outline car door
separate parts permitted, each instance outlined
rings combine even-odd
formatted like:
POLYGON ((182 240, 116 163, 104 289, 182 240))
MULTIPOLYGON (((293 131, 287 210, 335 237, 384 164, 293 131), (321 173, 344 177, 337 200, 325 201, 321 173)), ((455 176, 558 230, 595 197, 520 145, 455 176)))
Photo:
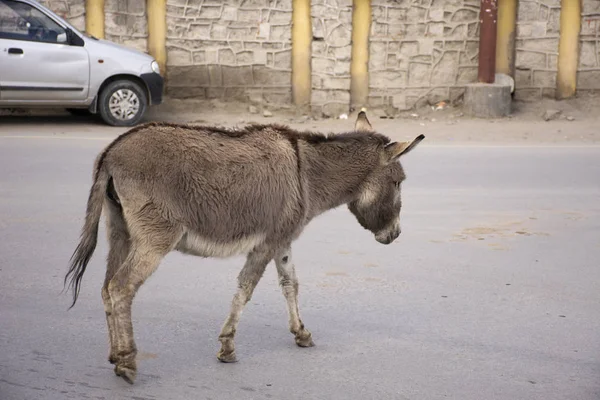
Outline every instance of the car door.
POLYGON ((89 89, 89 57, 85 47, 69 44, 70 30, 44 13, 33 5, 17 0, 0 0, 0 72, 0 102, 5 103, 9 102, 26 103, 63 103, 83 101, 87 98, 89 89))

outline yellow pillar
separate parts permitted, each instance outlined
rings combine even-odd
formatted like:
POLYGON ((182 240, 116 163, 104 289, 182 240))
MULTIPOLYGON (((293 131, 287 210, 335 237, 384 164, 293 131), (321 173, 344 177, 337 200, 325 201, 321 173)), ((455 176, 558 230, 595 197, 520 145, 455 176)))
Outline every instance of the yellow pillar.
POLYGON ((312 28, 310 0, 293 0, 292 5, 293 9, 292 16, 292 95, 294 104, 303 107, 310 105, 311 93, 311 58, 312 28))
POLYGON ((496 72, 506 74, 514 77, 515 63, 515 40, 516 20, 518 0, 500 0, 498 3, 498 12, 496 50, 496 72))
POLYGON ((166 63, 167 59, 166 46, 166 34, 167 30, 166 21, 166 0, 147 0, 147 11, 148 43, 147 45, 149 54, 153 56, 159 64, 161 75, 166 76, 166 63))
POLYGON ((351 82, 351 86, 350 90, 351 98, 351 108, 358 108, 366 105, 368 97, 369 89, 368 63, 369 61, 369 35, 371 23, 371 0, 353 0, 352 31, 351 66, 350 68, 351 82))
POLYGON ((104 0, 86 0, 85 5, 85 29, 87 34, 92 35, 98 38, 104 38, 104 0))
POLYGON ((579 58, 579 35, 581 27, 581 0, 561 0, 560 31, 558 62, 557 85, 556 95, 558 99, 564 99, 574 96, 576 91, 576 84, 577 70, 579 58))

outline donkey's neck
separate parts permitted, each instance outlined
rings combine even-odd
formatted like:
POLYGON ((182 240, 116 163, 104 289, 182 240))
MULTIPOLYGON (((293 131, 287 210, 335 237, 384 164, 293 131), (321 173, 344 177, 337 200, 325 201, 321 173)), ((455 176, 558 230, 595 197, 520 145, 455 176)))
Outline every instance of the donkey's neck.
POLYGON ((343 142, 332 141, 317 143, 307 143, 303 147, 303 163, 302 168, 305 174, 306 189, 309 205, 308 209, 309 219, 326 211, 347 203, 355 199, 369 174, 378 166, 379 156, 375 143, 370 143, 359 141, 349 141, 343 142))

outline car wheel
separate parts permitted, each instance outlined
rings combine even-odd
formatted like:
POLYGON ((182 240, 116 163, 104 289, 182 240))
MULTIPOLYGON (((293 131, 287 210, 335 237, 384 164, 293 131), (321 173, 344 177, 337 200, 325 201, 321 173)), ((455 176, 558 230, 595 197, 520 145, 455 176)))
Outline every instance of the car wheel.
POLYGON ((100 94, 98 105, 98 110, 100 115, 104 122, 112 126, 132 126, 137 124, 143 116, 147 107, 147 97, 145 92, 139 84, 130 80, 117 80, 107 85, 100 94))
POLYGON ((69 108, 67 109, 66 109, 69 113, 75 116, 90 116, 93 114, 86 108, 69 108))

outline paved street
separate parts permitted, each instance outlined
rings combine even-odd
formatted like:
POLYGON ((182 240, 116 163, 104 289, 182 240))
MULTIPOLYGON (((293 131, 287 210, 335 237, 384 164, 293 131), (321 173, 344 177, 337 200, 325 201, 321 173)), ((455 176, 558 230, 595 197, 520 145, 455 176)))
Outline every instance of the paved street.
POLYGON ((239 363, 223 365, 217 361, 218 333, 226 317, 243 257, 216 261, 171 253, 136 296, 133 312, 135 335, 139 350, 139 376, 133 387, 114 375, 108 360, 108 339, 100 292, 107 248, 103 229, 95 255, 86 273, 78 304, 68 312, 70 293, 61 294, 63 278, 80 233, 95 155, 121 131, 82 123, 64 128, 56 123, 50 127, 31 123, 15 130, 0 126, 0 400, 49 399, 245 399, 511 399, 596 399, 600 398, 600 146, 594 145, 449 145, 424 142, 403 161, 408 178, 403 187, 402 236, 391 246, 380 245, 342 208, 316 218, 293 247, 300 284, 300 312, 306 326, 312 331, 316 347, 299 349, 287 329, 286 303, 277 285, 275 268, 271 265, 243 313, 236 340, 239 363))

